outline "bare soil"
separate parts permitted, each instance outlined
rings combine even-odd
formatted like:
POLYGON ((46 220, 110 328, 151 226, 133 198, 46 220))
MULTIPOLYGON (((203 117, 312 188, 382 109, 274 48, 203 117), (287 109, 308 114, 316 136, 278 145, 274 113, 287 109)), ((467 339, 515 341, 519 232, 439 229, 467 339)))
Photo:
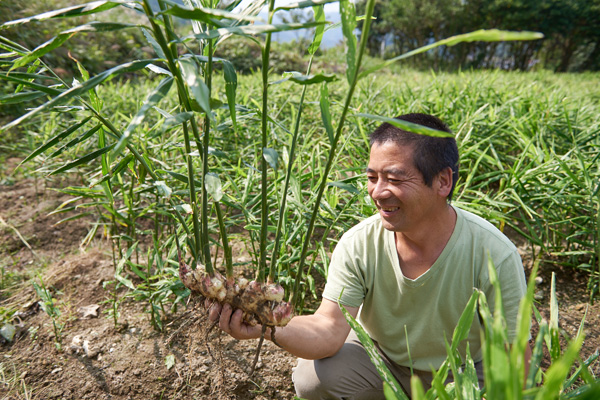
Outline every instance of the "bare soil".
MULTIPOLYGON (((47 215, 70 197, 45 187, 43 182, 36 186, 32 179, 20 179, 16 184, 0 186, 0 266, 3 270, 0 295, 0 317, 10 309, 19 311, 13 321, 18 328, 14 341, 0 345, 0 398, 8 399, 292 399, 294 395, 291 374, 296 359, 269 342, 264 344, 255 373, 251 378, 248 373, 256 352, 257 341, 237 341, 210 328, 202 308, 193 302, 170 313, 161 333, 150 325, 146 302, 126 300, 121 304, 118 327, 106 315, 108 294, 102 284, 115 279, 110 246, 99 234, 85 251, 79 247, 88 231, 90 220, 80 219, 54 225, 67 215, 47 215), (39 306, 39 299, 30 283, 38 271, 46 286, 50 289, 61 313, 59 321, 65 325, 61 334, 63 351, 56 350, 52 320, 39 306), (98 317, 84 315, 86 306, 99 306, 98 317)), ((587 277, 573 270, 547 265, 539 273, 543 280, 538 289, 541 300, 538 306, 542 314, 548 318, 551 272, 557 273, 557 286, 562 328, 571 336, 575 334, 587 309, 585 329, 586 339, 581 354, 584 359, 600 348, 600 305, 589 305, 586 290, 587 277)), ((597 361, 591 367, 597 376, 600 372, 600 366, 597 361)), ((525 261, 528 254, 523 246, 525 261)))

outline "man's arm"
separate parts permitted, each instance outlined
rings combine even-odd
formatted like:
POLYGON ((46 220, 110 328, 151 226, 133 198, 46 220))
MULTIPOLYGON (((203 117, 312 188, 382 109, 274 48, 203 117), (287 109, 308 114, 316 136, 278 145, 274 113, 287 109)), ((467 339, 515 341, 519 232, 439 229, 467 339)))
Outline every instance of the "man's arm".
MULTIPOLYGON (((350 331, 350 327, 337 303, 323 298, 321 305, 313 315, 296 316, 284 327, 277 327, 275 333, 275 340, 281 347, 297 357, 308 359, 319 359, 331 356, 337 353, 344 343, 350 331)), ((221 305, 214 303, 209 312, 209 320, 218 322, 221 329, 236 339, 251 339, 260 337, 262 328, 259 324, 253 327, 242 323, 242 310, 233 310, 229 304, 221 305)), ((352 316, 356 318, 358 307, 345 307, 352 316)), ((265 338, 271 339, 271 333, 268 328, 265 338)))

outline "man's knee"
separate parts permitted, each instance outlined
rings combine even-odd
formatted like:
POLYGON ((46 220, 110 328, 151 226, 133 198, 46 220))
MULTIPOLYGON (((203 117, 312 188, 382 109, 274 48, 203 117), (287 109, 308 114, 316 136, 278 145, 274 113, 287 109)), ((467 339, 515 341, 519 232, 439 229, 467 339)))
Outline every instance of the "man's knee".
POLYGON ((324 374, 317 375, 315 368, 315 361, 309 360, 299 359, 297 365, 293 370, 292 378, 295 388, 296 393, 300 398, 309 399, 320 399, 327 398, 328 394, 328 382, 331 380, 324 374))
POLYGON ((360 359, 356 359, 351 364, 344 358, 346 351, 342 351, 340 355, 315 361, 299 359, 298 364, 294 369, 292 377, 298 397, 311 400, 322 399, 384 399, 381 380, 367 357, 367 365, 363 367, 360 359))

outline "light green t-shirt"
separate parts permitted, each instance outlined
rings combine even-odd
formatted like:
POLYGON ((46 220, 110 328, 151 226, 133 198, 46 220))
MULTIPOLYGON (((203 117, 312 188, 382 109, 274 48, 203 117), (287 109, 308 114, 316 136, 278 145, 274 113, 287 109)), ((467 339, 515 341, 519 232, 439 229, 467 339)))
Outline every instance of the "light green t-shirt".
MULTIPOLYGON (((520 300, 526 292, 526 283, 522 262, 515 246, 495 227, 483 219, 469 212, 454 207, 457 214, 456 226, 449 241, 439 257, 427 272, 413 280, 404 277, 401 271, 395 243, 394 233, 383 228, 378 214, 363 221, 344 234, 333 253, 323 297, 337 302, 342 290, 341 303, 346 306, 357 307, 362 306, 359 319, 372 338, 390 358, 400 365, 410 366, 405 329, 407 333, 413 368, 428 371, 432 368, 439 368, 447 356, 444 337, 449 341, 460 317, 475 288, 483 290, 493 313, 494 299, 494 289, 490 282, 487 266, 489 253, 498 272, 510 341, 515 337, 517 315, 520 300)), ((475 317, 467 340, 458 347, 462 355, 466 355, 466 342, 468 341, 472 357, 476 362, 481 360, 481 334, 483 327, 479 318, 475 317)))

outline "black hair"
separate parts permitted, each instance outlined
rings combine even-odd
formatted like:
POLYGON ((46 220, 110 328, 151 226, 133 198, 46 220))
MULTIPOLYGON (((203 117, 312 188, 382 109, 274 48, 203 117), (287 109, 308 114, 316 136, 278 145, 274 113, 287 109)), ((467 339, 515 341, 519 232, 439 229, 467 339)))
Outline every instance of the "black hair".
MULTIPOLYGON (((454 137, 436 137, 423 135, 406 131, 388 123, 384 123, 370 134, 370 145, 392 142, 402 146, 410 145, 414 148, 413 163, 422 176, 425 184, 431 188, 434 178, 443 170, 449 166, 452 170, 452 187, 447 199, 451 202, 453 193, 458 177, 459 159, 458 148, 454 137)), ((445 132, 452 133, 448 126, 440 119, 432 115, 416 113, 397 116, 396 119, 405 121, 445 132)))

